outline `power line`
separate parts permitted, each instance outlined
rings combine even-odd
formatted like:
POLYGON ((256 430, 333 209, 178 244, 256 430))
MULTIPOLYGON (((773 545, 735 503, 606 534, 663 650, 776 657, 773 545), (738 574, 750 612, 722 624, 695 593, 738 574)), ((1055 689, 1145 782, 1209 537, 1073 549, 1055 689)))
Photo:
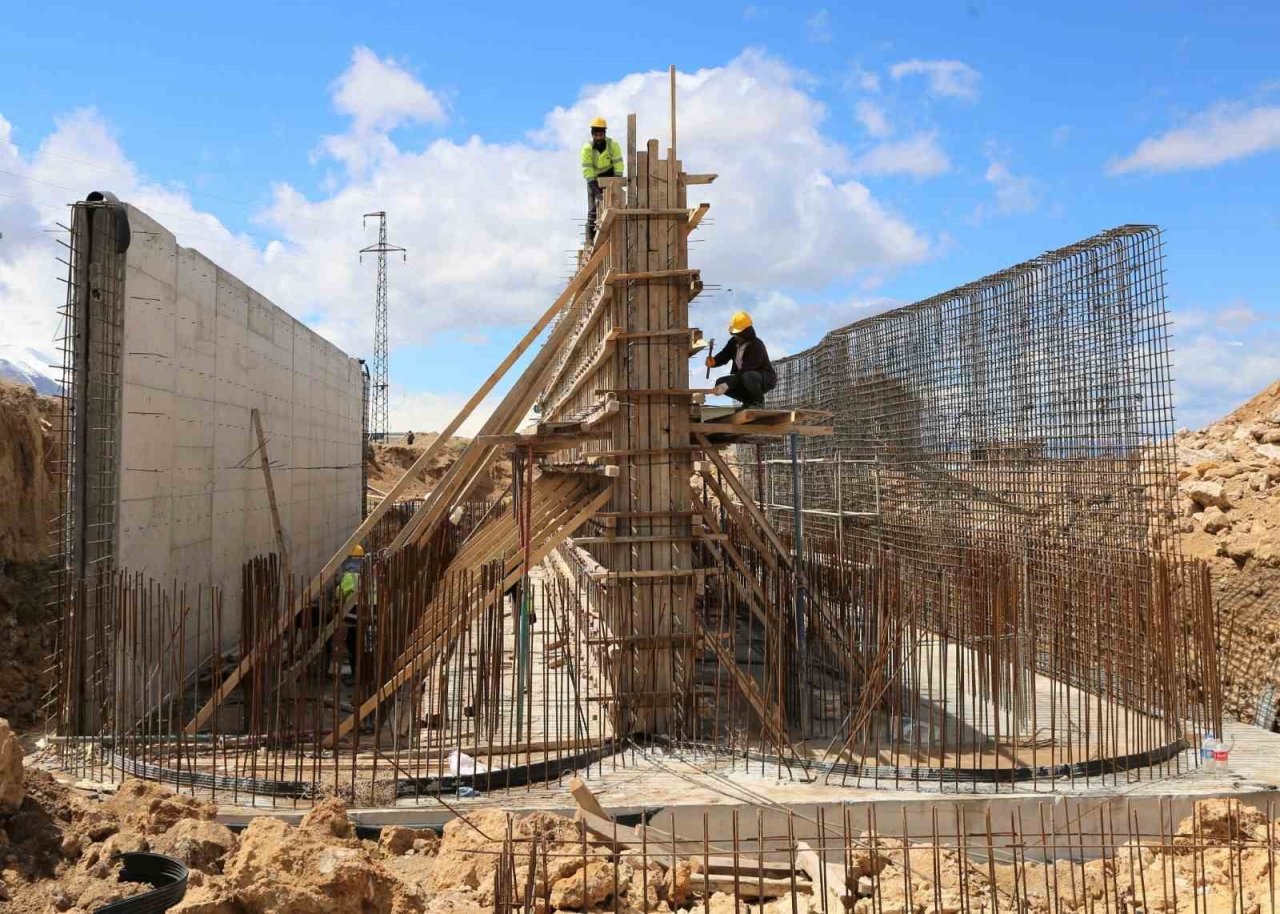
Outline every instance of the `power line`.
POLYGON ((379 221, 378 243, 361 249, 359 253, 378 253, 378 264, 375 312, 374 354, 371 367, 370 423, 369 428, 370 438, 384 439, 389 428, 388 389, 389 374, 388 359, 387 272, 386 255, 390 252, 400 252, 407 261, 406 249, 397 245, 389 244, 387 240, 387 215, 385 211, 364 214, 364 223, 367 227, 367 219, 375 216, 379 221))

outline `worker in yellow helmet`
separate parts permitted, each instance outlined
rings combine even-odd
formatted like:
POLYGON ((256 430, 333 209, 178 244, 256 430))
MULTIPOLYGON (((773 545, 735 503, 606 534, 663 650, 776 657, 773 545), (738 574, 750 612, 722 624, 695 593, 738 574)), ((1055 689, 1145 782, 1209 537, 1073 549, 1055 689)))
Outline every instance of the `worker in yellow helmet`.
POLYGON ((357 593, 365 563, 365 551, 362 545, 356 543, 340 567, 338 587, 338 598, 344 609, 345 642, 347 649, 347 657, 353 677, 357 666, 356 654, 358 647, 357 627, 358 621, 357 593))
POLYGON ((730 339, 719 353, 707 356, 705 363, 708 369, 731 363, 730 374, 716 379, 715 393, 728 396, 741 402, 744 408, 763 408, 765 394, 776 386, 777 378, 764 343, 756 334, 750 315, 744 311, 738 311, 732 316, 729 328, 730 339))
POLYGON ((607 123, 602 117, 596 117, 590 124, 591 140, 582 147, 581 165, 588 192, 588 208, 586 230, 586 242, 589 247, 594 242, 599 204, 602 194, 599 179, 605 177, 623 177, 625 164, 622 151, 617 141, 607 136, 607 123))

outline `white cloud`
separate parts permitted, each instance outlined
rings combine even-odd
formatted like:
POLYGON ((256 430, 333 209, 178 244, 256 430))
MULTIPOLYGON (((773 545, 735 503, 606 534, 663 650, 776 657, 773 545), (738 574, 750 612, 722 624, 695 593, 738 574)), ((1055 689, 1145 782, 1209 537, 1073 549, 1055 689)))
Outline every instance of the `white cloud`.
POLYGON ((1142 141, 1130 155, 1111 161, 1106 168, 1111 175, 1142 171, 1159 172, 1205 168, 1269 151, 1280 150, 1280 106, 1247 107, 1238 103, 1221 103, 1190 118, 1185 125, 1142 141))
MULTIPOLYGON (((381 67, 412 82, 405 70, 357 50, 348 72, 334 83, 334 104, 351 117, 351 128, 322 149, 341 164, 330 188, 310 197, 289 184, 279 184, 255 231, 265 242, 230 231, 218 218, 197 208, 186 190, 151 183, 136 170, 99 115, 87 110, 62 119, 38 150, 25 157, 0 134, 0 168, 52 184, 0 183, 0 190, 24 199, 0 198, 0 214, 7 228, 0 249, 0 310, 17 342, 51 348, 61 293, 53 238, 40 230, 65 214, 65 204, 92 189, 112 190, 168 226, 184 245, 196 247, 352 354, 372 350, 369 311, 375 269, 355 254, 373 238, 360 224, 363 212, 388 210, 390 240, 409 248, 409 263, 391 263, 390 324, 392 348, 424 342, 445 329, 480 335, 496 325, 525 325, 551 302, 571 270, 585 212, 585 190, 575 162, 589 118, 600 112, 621 126, 628 111, 638 113, 642 140, 668 133, 667 73, 638 73, 584 91, 574 104, 553 110, 525 140, 495 144, 480 137, 434 140, 414 149, 397 144, 386 132, 401 117, 435 117, 427 96, 401 84, 395 105, 362 92, 370 71, 381 67)), ((747 52, 724 65, 680 74, 680 153, 688 172, 719 172, 716 184, 690 188, 690 202, 713 204, 691 257, 708 282, 765 292, 780 286, 811 290, 920 261, 929 254, 931 241, 852 176, 853 153, 822 130, 827 111, 810 93, 810 77, 761 52, 747 52)), ((452 401, 406 399, 395 423, 427 427, 431 409, 451 409, 452 401)))
POLYGON ((845 89, 856 89, 864 92, 875 93, 881 90, 880 76, 874 71, 864 70, 861 66, 854 64, 842 82, 845 89))
POLYGON ((1200 428, 1219 418, 1280 377, 1280 335, 1273 329, 1266 332, 1252 331, 1248 345, 1241 345, 1241 341, 1209 333, 1177 336, 1173 350, 1173 366, 1176 421, 1179 426, 1200 428))
POLYGON ((1040 201, 1035 180, 1028 176, 1013 174, 994 143, 988 143, 986 151, 988 165, 983 178, 992 186, 994 193, 994 205, 980 204, 974 211, 973 220, 978 223, 991 214, 992 210, 1003 215, 1026 214, 1038 208, 1040 201))
POLYGON ((904 174, 919 178, 936 176, 950 170, 951 164, 947 156, 938 144, 936 132, 929 131, 896 141, 883 142, 875 146, 856 160, 854 166, 857 173, 871 175, 885 175, 904 174))
POLYGON ((868 99, 861 99, 855 105, 855 116, 871 137, 882 138, 891 134, 893 129, 883 109, 876 103, 868 99))
MULTIPOLYGON (((443 392, 399 390, 393 383, 389 391, 389 425, 393 431, 441 431, 452 421, 470 398, 471 393, 454 391, 443 392)), ((468 419, 461 424, 455 434, 467 437, 476 435, 499 402, 501 397, 493 395, 481 401, 468 419)))
POLYGON ((54 259, 65 254, 56 242, 66 236, 55 224, 67 220, 67 204, 94 190, 108 190, 149 212, 232 271, 251 278, 261 257, 249 238, 229 231, 216 217, 196 209, 185 191, 143 180, 123 152, 104 120, 93 109, 82 109, 56 119, 54 131, 27 157, 8 139, 8 123, 0 116, 0 169, 19 177, 0 176, 0 224, 6 229, 0 247, 0 312, 5 318, 4 334, 11 342, 30 348, 54 363, 60 326, 57 311, 66 297, 63 284, 66 269, 54 259))
POLYGON ((337 111, 352 118, 356 132, 371 130, 385 131, 408 122, 442 122, 446 120, 445 106, 440 98, 394 60, 380 58, 365 46, 354 48, 350 67, 333 83, 333 104, 337 111))
POLYGON ((979 95, 980 73, 965 63, 955 60, 930 60, 912 59, 894 64, 890 69, 890 74, 896 81, 908 76, 919 75, 926 77, 930 94, 941 97, 949 97, 969 101, 975 101, 979 95))
POLYGON ((387 134, 397 127, 412 123, 441 123, 447 120, 445 107, 440 98, 394 60, 380 58, 366 47, 359 46, 354 49, 350 65, 332 84, 332 103, 337 112, 352 118, 348 133, 324 138, 321 150, 344 164, 349 171, 359 173, 367 170, 384 158, 393 158, 398 151, 387 134))
POLYGON ((821 9, 805 20, 806 30, 810 41, 817 43, 830 43, 833 37, 831 18, 828 9, 821 9))
POLYGON ((1014 175, 1004 162, 992 161, 985 174, 985 179, 994 186, 997 210, 1007 214, 1032 212, 1038 204, 1038 200, 1033 188, 1033 181, 1030 177, 1014 175))

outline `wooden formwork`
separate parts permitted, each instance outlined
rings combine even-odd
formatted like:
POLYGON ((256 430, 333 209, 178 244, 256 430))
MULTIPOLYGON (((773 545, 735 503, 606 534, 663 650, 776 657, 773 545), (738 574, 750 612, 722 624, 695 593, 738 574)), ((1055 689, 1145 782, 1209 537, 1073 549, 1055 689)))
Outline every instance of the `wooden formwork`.
POLYGON ((626 599, 610 601, 614 617, 605 621, 623 650, 614 672, 620 696, 615 712, 621 732, 670 733, 675 706, 681 703, 680 672, 691 620, 695 573, 690 485, 693 463, 690 429, 694 395, 690 392, 688 363, 695 332, 689 328, 689 304, 700 288, 697 271, 688 267, 688 234, 696 223, 687 203, 689 178, 670 145, 662 156, 657 139, 638 148, 634 115, 627 119, 627 177, 607 182, 598 246, 607 246, 609 255, 596 280, 604 290, 600 308, 585 317, 543 398, 543 420, 553 422, 588 415, 612 401, 617 403, 608 438, 590 442, 561 457, 566 462, 609 463, 617 470, 608 510, 592 520, 584 545, 626 599))

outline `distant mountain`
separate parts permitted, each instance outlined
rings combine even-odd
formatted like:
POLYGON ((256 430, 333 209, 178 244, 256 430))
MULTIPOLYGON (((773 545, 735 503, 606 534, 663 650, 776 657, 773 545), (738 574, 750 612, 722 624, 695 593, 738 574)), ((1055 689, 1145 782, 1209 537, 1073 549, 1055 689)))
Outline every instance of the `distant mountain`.
POLYGON ((61 391, 61 386, 57 376, 61 374, 57 369, 50 367, 55 361, 52 357, 31 349, 0 341, 0 377, 21 384, 33 387, 38 393, 46 395, 58 395, 61 391))

